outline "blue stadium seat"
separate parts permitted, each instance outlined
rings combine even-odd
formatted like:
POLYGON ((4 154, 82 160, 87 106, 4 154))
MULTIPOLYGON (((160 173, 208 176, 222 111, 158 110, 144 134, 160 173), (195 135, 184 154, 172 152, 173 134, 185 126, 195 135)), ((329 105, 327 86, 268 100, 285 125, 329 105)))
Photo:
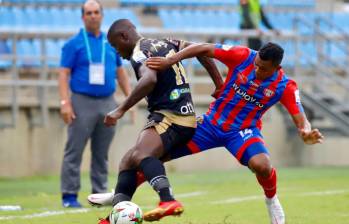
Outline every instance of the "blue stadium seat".
POLYGON ((39 40, 32 40, 22 39, 17 42, 17 50, 16 54, 18 58, 17 65, 17 66, 24 67, 35 67, 40 66, 40 59, 38 58, 41 54, 40 49, 40 44, 39 40))
POLYGON ((314 8, 316 4, 316 0, 268 0, 268 4, 273 6, 284 7, 296 7, 300 9, 310 8, 314 8))
MULTIPOLYGON (((10 55, 11 53, 10 47, 7 40, 0 40, 0 56, 5 55, 10 55)), ((1 59, 0 57, 0 69, 6 69, 10 67, 12 63, 11 60, 1 59)))
POLYGON ((45 53, 48 58, 47 61, 47 65, 50 67, 58 67, 59 65, 59 58, 61 50, 61 48, 59 40, 49 39, 47 40, 46 41, 46 51, 45 53), (53 59, 56 58, 58 59, 53 59))
POLYGON ((134 12, 128 9, 105 9, 104 12, 104 17, 103 21, 102 28, 103 31, 107 31, 111 25, 115 20, 125 18, 131 20, 138 28, 140 25, 140 23, 137 17, 134 13, 134 12))
POLYGON ((193 7, 202 6, 235 6, 238 4, 238 0, 119 0, 120 4, 126 6, 139 6, 137 5, 143 6, 150 7, 169 6, 195 6, 193 7))

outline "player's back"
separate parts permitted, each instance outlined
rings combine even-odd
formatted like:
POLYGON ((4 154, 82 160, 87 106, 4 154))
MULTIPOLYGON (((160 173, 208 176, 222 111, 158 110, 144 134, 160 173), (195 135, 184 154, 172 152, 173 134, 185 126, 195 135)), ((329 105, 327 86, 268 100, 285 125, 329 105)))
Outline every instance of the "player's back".
MULTIPOLYGON (((193 115, 194 111, 189 82, 182 64, 180 62, 163 71, 157 73, 157 82, 155 87, 151 93, 147 96, 148 106, 148 110, 151 112, 155 111, 166 110, 181 115, 193 115)), ((154 56, 159 56, 166 57, 174 54, 181 49, 182 41, 165 39, 164 40, 148 39, 143 38, 139 41, 134 50, 131 59, 131 63, 135 71, 137 79, 140 79, 139 69, 143 62, 148 58, 154 56)))

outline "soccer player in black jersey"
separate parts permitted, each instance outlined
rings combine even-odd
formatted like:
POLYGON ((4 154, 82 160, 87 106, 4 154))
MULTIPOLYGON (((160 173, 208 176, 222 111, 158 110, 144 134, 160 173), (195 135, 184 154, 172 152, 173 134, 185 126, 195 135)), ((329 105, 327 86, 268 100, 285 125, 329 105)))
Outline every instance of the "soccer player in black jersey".
MULTIPOLYGON (((160 199, 159 205, 156 209, 144 214, 144 220, 149 221, 158 220, 165 216, 182 214, 183 210, 181 203, 175 200, 163 165, 159 159, 171 150, 186 144, 193 136, 196 126, 195 114, 187 76, 183 67, 180 62, 165 70, 158 72, 147 67, 144 63, 151 56, 170 56, 190 44, 184 41, 167 39, 161 40, 147 39, 142 37, 136 30, 135 26, 128 19, 122 19, 114 22, 108 32, 108 40, 124 59, 130 60, 138 81, 132 93, 114 110, 107 114, 105 118, 105 125, 114 125, 124 114, 130 108, 145 97, 148 103, 149 121, 139 135, 135 146, 126 153, 120 162, 118 179, 113 200, 113 206, 119 202, 131 200, 137 185, 136 180, 137 169, 142 171, 146 179, 159 195, 160 199)), ((221 87, 223 81, 214 63, 206 57, 199 58, 199 60, 207 70, 214 82, 217 90, 221 87)), ((108 223, 108 220, 101 220, 100 223, 108 223)))

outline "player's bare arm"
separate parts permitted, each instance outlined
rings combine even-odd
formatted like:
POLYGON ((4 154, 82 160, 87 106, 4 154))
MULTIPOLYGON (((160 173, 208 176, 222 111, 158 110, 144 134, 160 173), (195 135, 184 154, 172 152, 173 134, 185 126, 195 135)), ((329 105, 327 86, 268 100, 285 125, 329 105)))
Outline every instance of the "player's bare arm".
POLYGON ((198 44, 194 43, 196 44, 192 44, 169 57, 153 57, 149 58, 146 62, 146 65, 150 68, 156 70, 163 70, 182 60, 189 58, 196 57, 201 57, 205 56, 208 57, 213 58, 214 56, 215 45, 213 44, 206 43, 202 44, 198 44))
POLYGON ((321 132, 317 129, 312 129, 311 126, 310 122, 307 119, 304 113, 297 113, 299 114, 291 115, 293 120, 295 124, 298 129, 299 136, 301 137, 305 144, 311 145, 314 144, 318 143, 322 143, 324 139, 324 137, 321 132))
POLYGON ((120 119, 124 114, 124 113, 137 103, 151 92, 154 88, 156 84, 157 80, 157 76, 156 71, 151 69, 144 65, 142 65, 139 70, 140 78, 136 85, 134 89, 128 97, 114 110, 108 113, 105 118, 104 123, 108 126, 116 125, 118 119, 120 119))
POLYGON ((219 90, 223 84, 223 80, 221 74, 220 74, 216 65, 212 59, 214 55, 214 48, 215 50, 214 44, 199 44, 188 42, 184 42, 184 49, 183 49, 175 54, 166 58, 164 57, 152 57, 147 60, 146 63, 148 67, 157 70, 163 70, 184 59, 188 58, 197 57, 200 63, 202 64, 209 74, 215 85, 215 90, 212 96, 216 98, 219 94, 219 90))

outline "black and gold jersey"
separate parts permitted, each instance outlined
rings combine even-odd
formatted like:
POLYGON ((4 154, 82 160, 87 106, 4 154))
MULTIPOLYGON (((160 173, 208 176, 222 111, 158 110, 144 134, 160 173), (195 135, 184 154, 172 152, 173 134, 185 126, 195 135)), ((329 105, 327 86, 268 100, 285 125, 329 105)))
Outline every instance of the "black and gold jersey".
MULTIPOLYGON (((180 62, 165 70, 157 73, 157 82, 155 87, 151 93, 147 96, 148 108, 149 112, 160 111, 169 111, 173 113, 186 116, 195 114, 188 79, 181 63, 180 62)), ((164 39, 160 40, 154 39, 146 39, 144 38, 139 40, 134 50, 130 61, 135 71, 137 79, 139 79, 139 69, 143 63, 150 57, 155 56, 166 57, 176 53, 182 48, 184 42, 179 40, 164 39)))

